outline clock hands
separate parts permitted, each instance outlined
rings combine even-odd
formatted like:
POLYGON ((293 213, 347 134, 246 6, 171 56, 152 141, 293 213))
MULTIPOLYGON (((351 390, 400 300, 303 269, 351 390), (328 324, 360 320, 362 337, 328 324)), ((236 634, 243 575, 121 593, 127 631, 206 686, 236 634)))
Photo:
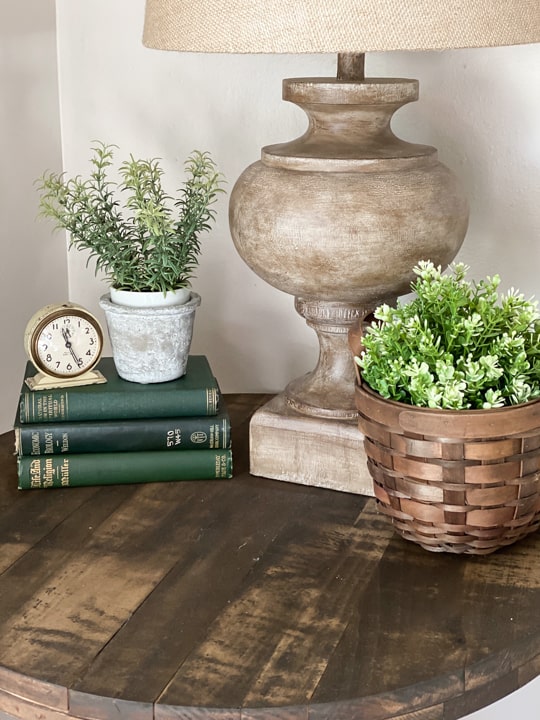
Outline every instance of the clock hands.
POLYGON ((64 339, 66 348, 69 350, 76 364, 80 366, 81 362, 77 356, 72 346, 71 339, 71 334, 68 328, 63 328, 61 332, 64 339))

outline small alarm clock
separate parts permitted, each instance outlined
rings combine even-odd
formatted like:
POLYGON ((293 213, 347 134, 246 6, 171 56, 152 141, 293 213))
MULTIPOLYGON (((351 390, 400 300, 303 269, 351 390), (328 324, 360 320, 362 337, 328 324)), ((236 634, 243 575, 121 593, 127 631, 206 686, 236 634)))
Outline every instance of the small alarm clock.
POLYGON ((75 304, 67 302, 62 304, 46 305, 36 312, 28 322, 24 335, 24 344, 26 353, 38 372, 35 376, 26 378, 25 382, 31 390, 92 384, 106 382, 106 378, 95 368, 103 352, 103 331, 97 318, 84 308, 75 304))

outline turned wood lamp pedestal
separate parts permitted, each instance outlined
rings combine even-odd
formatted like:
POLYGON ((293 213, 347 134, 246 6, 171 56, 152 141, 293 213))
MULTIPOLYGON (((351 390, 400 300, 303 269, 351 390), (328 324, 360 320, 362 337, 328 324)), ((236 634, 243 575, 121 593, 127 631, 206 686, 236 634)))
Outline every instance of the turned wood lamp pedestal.
POLYGON ((357 413, 354 404, 354 370, 348 342, 348 329, 366 313, 363 308, 351 304, 316 301, 305 301, 295 298, 295 308, 317 335, 320 348, 319 360, 315 369, 290 383, 282 393, 254 413, 250 426, 250 472, 254 475, 367 495, 373 495, 371 478, 365 460, 362 436, 358 428, 357 413))
POLYGON ((254 414, 251 424, 251 471, 254 475, 366 494, 372 493, 354 407, 354 366, 347 340, 348 329, 382 302, 391 302, 409 290, 413 267, 424 258, 445 266, 454 259, 463 241, 468 223, 468 203, 454 175, 439 161, 434 147, 408 143, 396 137, 390 127, 393 112, 418 97, 418 81, 403 79, 364 79, 364 55, 339 54, 337 78, 285 79, 282 97, 300 106, 308 114, 309 126, 304 135, 290 142, 263 148, 261 159, 242 173, 230 197, 230 229, 237 251, 256 274, 275 287, 295 296, 295 308, 317 334, 321 351, 316 369, 289 383, 284 392, 254 414))

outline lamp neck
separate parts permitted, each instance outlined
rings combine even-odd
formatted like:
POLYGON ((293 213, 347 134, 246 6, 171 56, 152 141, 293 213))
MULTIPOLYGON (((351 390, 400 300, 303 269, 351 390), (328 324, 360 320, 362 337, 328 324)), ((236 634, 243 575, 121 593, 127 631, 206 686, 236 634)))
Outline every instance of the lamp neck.
POLYGON ((329 78, 293 78, 283 80, 283 98, 297 105, 305 111, 309 121, 307 130, 302 136, 289 142, 265 147, 262 151, 262 162, 268 166, 309 171, 366 172, 380 172, 388 170, 387 164, 414 167, 436 161, 436 152, 434 148, 408 143, 395 136, 390 128, 392 115, 403 105, 418 99, 418 81, 410 79, 373 79, 362 81, 351 81, 329 78))
POLYGON ((365 79, 365 53, 339 53, 337 61, 337 79, 345 81, 355 81, 360 82, 365 79))

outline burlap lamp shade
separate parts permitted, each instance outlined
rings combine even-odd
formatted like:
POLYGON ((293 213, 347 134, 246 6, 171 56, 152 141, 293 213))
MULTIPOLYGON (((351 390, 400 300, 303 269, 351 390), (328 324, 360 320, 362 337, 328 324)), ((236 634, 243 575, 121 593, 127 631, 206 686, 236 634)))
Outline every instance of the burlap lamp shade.
POLYGON ((537 0, 271 0, 265 2, 248 0, 147 0, 144 43, 150 47, 161 49, 203 52, 248 53, 290 53, 357 52, 403 50, 438 50, 456 48, 497 46, 536 42, 540 39, 540 6, 537 0))
POLYGON ((308 130, 296 140, 263 148, 260 160, 245 170, 231 191, 229 216, 231 233, 237 251, 254 272, 275 287, 294 296, 296 309, 316 332, 321 349, 316 369, 289 383, 285 391, 256 413, 251 422, 251 471, 257 475, 357 492, 369 492, 371 481, 366 470, 362 478, 362 440, 355 429, 354 368, 347 342, 348 329, 381 302, 391 302, 409 289, 414 264, 425 258, 444 266, 453 260, 465 238, 468 222, 468 203, 458 179, 438 160, 435 148, 406 142, 395 136, 390 125, 393 112, 419 96, 416 80, 364 78, 363 53, 374 51, 424 51, 523 44, 540 41, 540 0, 230 0, 147 0, 143 43, 149 47, 164 50, 211 53, 338 53, 337 78, 285 79, 282 97, 300 106, 308 116, 308 130))

